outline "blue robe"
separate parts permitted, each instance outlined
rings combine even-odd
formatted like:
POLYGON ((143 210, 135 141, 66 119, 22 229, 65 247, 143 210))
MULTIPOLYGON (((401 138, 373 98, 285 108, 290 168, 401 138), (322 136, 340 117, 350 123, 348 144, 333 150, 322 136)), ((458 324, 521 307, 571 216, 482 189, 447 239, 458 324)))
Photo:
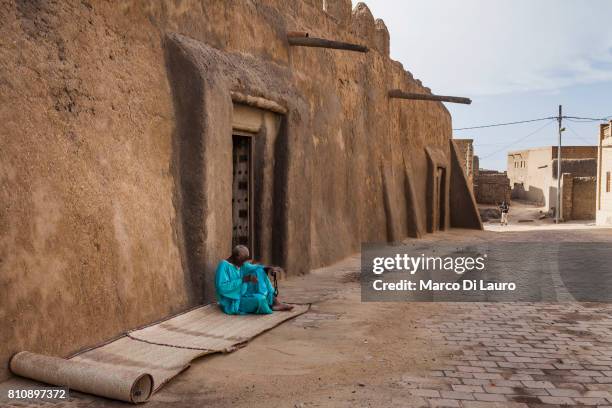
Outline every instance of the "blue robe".
POLYGON ((228 314, 246 314, 250 313, 263 314, 268 314, 272 313, 271 307, 274 301, 274 289, 262 265, 245 263, 239 268, 224 259, 219 264, 216 271, 215 281, 216 293, 218 302, 224 312, 228 314), (243 282, 243 277, 252 273, 258 277, 258 284, 243 282))

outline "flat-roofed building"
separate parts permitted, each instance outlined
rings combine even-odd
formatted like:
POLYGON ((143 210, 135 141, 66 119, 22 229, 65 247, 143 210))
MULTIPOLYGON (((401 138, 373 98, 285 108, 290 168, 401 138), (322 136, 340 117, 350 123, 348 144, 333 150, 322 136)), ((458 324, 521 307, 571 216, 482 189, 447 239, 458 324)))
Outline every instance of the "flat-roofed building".
MULTIPOLYGON (((509 152, 507 158, 507 172, 512 190, 512 198, 526 200, 546 207, 550 210, 557 207, 557 146, 546 146, 537 148, 509 152)), ((561 174, 569 173, 572 177, 595 177, 597 170, 597 146, 563 146, 561 152, 561 174)))
POLYGON ((609 123, 600 125, 600 129, 598 149, 597 185, 596 206, 596 224, 601 225, 612 225, 612 191, 611 187, 612 167, 612 120, 609 123))

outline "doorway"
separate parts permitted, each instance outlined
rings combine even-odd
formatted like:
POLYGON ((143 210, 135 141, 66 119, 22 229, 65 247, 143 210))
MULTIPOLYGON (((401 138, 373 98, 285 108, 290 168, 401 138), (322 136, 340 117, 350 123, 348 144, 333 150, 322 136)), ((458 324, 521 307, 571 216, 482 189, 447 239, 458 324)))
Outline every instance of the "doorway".
POLYGON ((252 136, 233 134, 233 172, 232 195, 232 247, 239 245, 243 245, 247 247, 252 255, 254 239, 253 234, 253 216, 252 197, 253 193, 252 144, 252 136))
POLYGON ((436 167, 435 183, 435 187, 434 202, 436 213, 435 211, 434 231, 445 230, 446 212, 446 169, 442 167, 436 167))

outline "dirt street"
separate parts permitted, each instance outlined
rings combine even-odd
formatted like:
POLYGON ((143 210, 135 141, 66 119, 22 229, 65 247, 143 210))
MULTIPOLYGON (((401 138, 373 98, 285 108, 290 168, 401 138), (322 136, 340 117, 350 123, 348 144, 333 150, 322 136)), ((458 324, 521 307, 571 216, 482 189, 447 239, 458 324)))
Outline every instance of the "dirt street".
MULTIPOLYGON (((595 221, 567 221, 556 225, 554 222, 554 217, 548 214, 546 207, 539 206, 531 203, 518 200, 513 200, 510 204, 510 209, 508 221, 509 226, 501 226, 498 219, 491 219, 483 223, 486 230, 500 232, 511 232, 523 231, 527 232, 537 230, 577 230, 603 228, 606 227, 595 226, 595 221)), ((479 208, 484 209, 495 209, 499 207, 493 205, 479 204, 479 208)))
MULTIPOLYGON (((288 301, 313 303, 309 312, 256 338, 245 347, 233 353, 202 358, 153 396, 147 407, 255 407, 259 406, 300 407, 393 407, 448 406, 452 407, 594 405, 612 405, 612 307, 600 304, 556 303, 361 303, 358 279, 359 256, 353 256, 333 266, 317 270, 308 275, 281 282, 282 297, 288 301)), ((474 232, 455 230, 426 238, 433 241, 441 239, 496 240, 510 237, 519 241, 567 240, 569 235, 573 241, 612 240, 610 230, 591 228, 572 232, 534 228, 530 231, 499 233, 490 231, 474 232)), ((119 407, 125 404, 73 392, 71 400, 54 406, 97 407, 119 407)), ((16 379, 1 385, 2 395, 8 386, 33 384, 16 379)))

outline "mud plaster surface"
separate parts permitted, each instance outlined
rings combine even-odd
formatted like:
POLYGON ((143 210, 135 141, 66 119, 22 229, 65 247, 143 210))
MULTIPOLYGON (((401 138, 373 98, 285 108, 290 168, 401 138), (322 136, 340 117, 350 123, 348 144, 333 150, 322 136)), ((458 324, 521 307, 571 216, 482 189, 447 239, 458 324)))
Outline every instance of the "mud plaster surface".
MULTIPOLYGON (((361 241, 381 241, 414 233, 415 220, 426 218, 427 166, 426 145, 448 160, 452 118, 442 104, 389 100, 386 95, 388 88, 401 88, 409 92, 429 92, 386 53, 384 24, 375 21, 367 7, 359 5, 352 18, 346 1, 326 1, 340 10, 335 16, 322 11, 322 1, 221 2, 217 1, 150 2, 56 1, 20 2, 1 0, 0 5, 0 292, 0 323, 4 329, 0 331, 0 379, 6 378, 8 357, 21 349, 62 356, 113 337, 127 329, 149 323, 202 301, 201 270, 190 268, 187 260, 201 249, 186 246, 181 204, 180 167, 176 161, 181 142, 173 97, 174 82, 169 78, 164 40, 172 32, 222 51, 257 59, 291 73, 288 80, 303 98, 301 144, 293 144, 291 162, 301 164, 287 170, 287 257, 295 266, 289 273, 298 273, 336 261, 358 250, 361 241), (366 56, 321 49, 288 48, 285 35, 287 30, 306 30, 328 38, 363 43, 372 48, 366 56), (414 191, 413 201, 407 201, 406 190, 414 191)), ((218 241, 206 255, 207 266, 228 253, 230 242, 218 241)), ((223 224, 208 212, 205 227, 213 231, 223 224)))

